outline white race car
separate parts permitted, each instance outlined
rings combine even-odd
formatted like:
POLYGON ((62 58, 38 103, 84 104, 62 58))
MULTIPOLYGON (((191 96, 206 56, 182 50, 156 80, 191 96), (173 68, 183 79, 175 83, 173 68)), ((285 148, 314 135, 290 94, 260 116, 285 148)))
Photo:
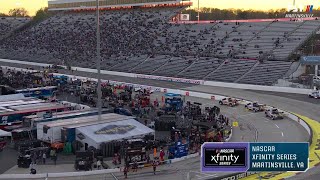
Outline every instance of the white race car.
POLYGON ((256 103, 258 102, 252 102, 254 103, 249 103, 245 105, 246 110, 247 109, 255 112, 264 111, 265 105, 261 104, 256 103))
POLYGON ((283 112, 280 112, 278 109, 274 108, 269 108, 271 109, 267 109, 265 112, 266 117, 268 117, 272 119, 273 120, 279 119, 283 119, 283 112))
POLYGON ((307 95, 311 98, 320 99, 320 91, 315 91, 308 94, 310 95, 307 95))

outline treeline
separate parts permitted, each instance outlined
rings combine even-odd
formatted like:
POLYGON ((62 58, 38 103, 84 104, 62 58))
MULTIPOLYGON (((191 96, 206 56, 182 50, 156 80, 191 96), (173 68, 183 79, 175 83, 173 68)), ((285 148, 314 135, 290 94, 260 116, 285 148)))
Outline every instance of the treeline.
MULTIPOLYGON (((16 9, 11 9, 8 14, 2 13, 0 13, 0 17, 31 17, 28 15, 28 11, 23 8, 14 8, 16 9)), ((38 10, 33 18, 34 21, 40 21, 44 19, 45 19, 50 16, 49 11, 48 13, 48 8, 43 8, 38 10)))
MULTIPOLYGON (((255 10, 230 9, 205 8, 200 8, 200 20, 222 20, 243 19, 256 19, 277 18, 284 18, 286 14, 291 14, 287 12, 287 9, 282 9, 265 11, 255 10)), ((197 20, 197 16, 198 14, 197 9, 188 9, 181 12, 184 14, 190 14, 190 20, 197 20)), ((312 15, 313 13, 315 18, 320 16, 320 9, 316 9, 318 10, 313 10, 312 15)))
POLYGON ((29 17, 29 13, 28 12, 25 8, 13 8, 15 9, 10 9, 8 13, 9 14, 1 13, 0 12, 0 17, 29 17))
POLYGON ((49 16, 50 18, 50 12, 49 14, 48 8, 41 8, 43 9, 39 9, 36 13, 34 17, 32 17, 32 20, 27 23, 20 28, 16 30, 18 31, 21 31, 33 26, 48 18, 49 16))

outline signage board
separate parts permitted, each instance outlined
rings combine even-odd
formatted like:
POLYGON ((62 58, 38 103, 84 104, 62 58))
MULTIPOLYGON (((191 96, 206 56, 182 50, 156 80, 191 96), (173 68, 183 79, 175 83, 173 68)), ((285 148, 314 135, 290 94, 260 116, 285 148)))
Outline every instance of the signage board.
POLYGON ((309 65, 320 65, 320 56, 302 56, 300 60, 301 65, 302 64, 309 65))
POLYGON ((221 172, 225 171, 234 172, 262 172, 277 171, 275 172, 284 171, 303 172, 308 169, 309 159, 309 143, 284 143, 286 142, 272 143, 233 143, 228 142, 226 143, 205 143, 202 145, 201 158, 201 168, 203 172, 221 172))

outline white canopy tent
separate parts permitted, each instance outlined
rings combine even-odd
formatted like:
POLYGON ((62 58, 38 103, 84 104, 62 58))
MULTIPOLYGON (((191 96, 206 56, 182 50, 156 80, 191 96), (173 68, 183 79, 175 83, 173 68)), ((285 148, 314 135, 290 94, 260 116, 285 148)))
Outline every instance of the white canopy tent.
POLYGON ((12 136, 11 132, 8 132, 0 129, 0 137, 11 137, 12 136))
POLYGON ((78 140, 91 146, 98 148, 100 144, 104 142, 108 142, 116 140, 130 139, 135 138, 140 138, 146 135, 150 134, 154 134, 155 130, 151 129, 137 121, 133 119, 128 119, 126 120, 111 122, 76 128, 77 140, 78 140), (80 135, 81 133, 80 138, 79 137, 79 133, 80 135))

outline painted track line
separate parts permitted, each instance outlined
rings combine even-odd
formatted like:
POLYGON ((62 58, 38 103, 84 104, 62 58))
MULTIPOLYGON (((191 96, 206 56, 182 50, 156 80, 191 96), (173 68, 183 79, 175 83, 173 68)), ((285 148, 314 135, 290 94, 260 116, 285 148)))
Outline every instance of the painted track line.
MULTIPOLYGON (((296 114, 297 113, 291 113, 297 116, 308 124, 312 130, 312 142, 309 146, 309 169, 314 168, 318 168, 320 164, 320 158, 316 155, 320 154, 320 149, 317 149, 317 146, 320 146, 320 144, 318 144, 318 140, 320 140, 320 124, 319 122, 304 116, 296 114)), ((282 180, 287 179, 301 173, 302 172, 288 172, 278 173, 270 172, 268 173, 260 173, 261 178, 258 174, 253 175, 243 178, 245 180, 256 180, 262 178, 260 179, 278 180, 282 180)))

